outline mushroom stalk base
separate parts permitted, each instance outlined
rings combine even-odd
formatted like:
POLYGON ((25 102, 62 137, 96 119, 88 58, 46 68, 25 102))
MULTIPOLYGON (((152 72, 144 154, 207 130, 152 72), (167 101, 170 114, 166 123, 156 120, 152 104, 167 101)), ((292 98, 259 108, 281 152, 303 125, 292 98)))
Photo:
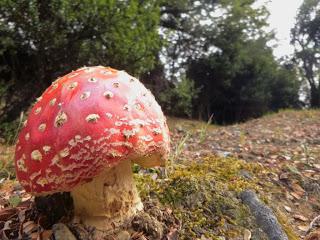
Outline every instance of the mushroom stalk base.
POLYGON ((141 211, 143 209, 143 205, 140 199, 135 185, 133 180, 133 176, 131 166, 131 161, 125 160, 115 166, 103 172, 90 182, 75 188, 71 193, 74 203, 75 216, 78 216, 83 224, 93 226, 99 230, 108 231, 115 229, 130 219, 137 211, 141 211))

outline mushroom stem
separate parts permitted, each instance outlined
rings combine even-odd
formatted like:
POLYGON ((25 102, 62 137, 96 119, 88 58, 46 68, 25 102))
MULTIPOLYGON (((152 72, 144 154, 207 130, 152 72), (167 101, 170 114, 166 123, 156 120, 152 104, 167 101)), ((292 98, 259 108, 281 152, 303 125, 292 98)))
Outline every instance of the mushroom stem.
POLYGON ((77 187, 70 193, 73 198, 74 204, 75 216, 78 216, 82 222, 87 225, 93 226, 100 230, 107 231, 113 230, 127 221, 138 211, 143 210, 143 205, 139 197, 138 192, 134 183, 131 165, 131 161, 125 160, 115 166, 104 171, 90 182, 77 187))

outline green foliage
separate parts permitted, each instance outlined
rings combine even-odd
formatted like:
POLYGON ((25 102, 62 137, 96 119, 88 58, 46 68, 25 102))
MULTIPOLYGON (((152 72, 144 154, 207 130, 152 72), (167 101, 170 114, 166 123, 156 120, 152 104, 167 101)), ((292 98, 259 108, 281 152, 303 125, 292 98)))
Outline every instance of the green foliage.
POLYGON ((195 87, 195 85, 193 81, 186 78, 182 78, 182 80, 176 83, 173 88, 170 88, 159 94, 159 101, 164 110, 168 113, 177 116, 184 116, 191 117, 193 108, 193 103, 195 99, 197 99, 200 89, 195 87))
POLYGON ((201 127, 199 137, 199 143, 203 143, 206 140, 208 127, 212 124, 213 118, 213 113, 209 118, 207 122, 204 126, 201 127))
POLYGON ((18 196, 10 196, 10 198, 8 200, 11 207, 17 207, 22 201, 22 199, 18 196))
POLYGON ((4 142, 10 145, 11 145, 15 144, 18 134, 24 120, 25 120, 25 116, 23 112, 21 112, 20 115, 19 119, 15 119, 14 121, 8 122, 1 122, 0 125, 0 137, 3 138, 4 142))
POLYGON ((298 98, 299 84, 298 80, 293 69, 288 69, 276 62, 271 49, 266 46, 266 39, 262 39, 242 41, 234 43, 234 39, 225 39, 231 42, 222 50, 190 62, 187 74, 189 78, 193 79, 198 87, 202 87, 199 100, 196 105, 198 114, 206 119, 213 113, 215 114, 215 120, 219 123, 225 123, 245 120, 249 118, 257 117, 269 111, 287 107, 297 107, 299 102, 298 98))
POLYGON ((320 38, 320 2, 317 0, 304 0, 304 1, 299 10, 296 18, 296 22, 295 26, 292 30, 292 43, 295 47, 295 58, 299 66, 300 71, 301 75, 308 84, 310 90, 309 94, 310 102, 311 107, 320 107, 320 38))
POLYGON ((158 28, 160 17, 160 9, 156 0, 140 1, 136 0, 130 1, 117 1, 109 0, 105 1, 93 0, 74 1, 56 0, 39 1, 35 0, 24 0, 20 1, 2 0, 0 4, 0 87, 1 97, 0 120, 9 122, 15 119, 22 110, 26 109, 29 105, 55 78, 84 65, 107 65, 120 69, 124 69, 132 74, 138 75, 148 71, 153 67, 156 54, 161 44, 158 32, 158 28), (8 88, 3 91, 3 85, 8 88))
POLYGON ((296 108, 302 105, 299 100, 300 81, 296 72, 296 68, 294 64, 289 62, 286 62, 281 65, 279 65, 273 73, 274 77, 269 87, 270 88, 271 100, 269 103, 269 108, 272 110, 276 110, 288 108, 296 108))
POLYGON ((10 143, 14 143, 14 141, 15 135, 19 125, 16 120, 11 122, 5 122, 0 124, 0 128, 1 136, 4 138, 5 142, 10 143))
POLYGON ((166 60, 169 62, 168 66, 171 73, 171 78, 176 78, 175 73, 180 71, 189 60, 201 57, 213 51, 213 49, 224 47, 227 48, 231 40, 234 44, 230 46, 237 44, 238 39, 249 35, 250 36, 256 38, 267 35, 261 28, 267 25, 266 18, 268 13, 265 7, 255 8, 252 6, 257 0, 225 0, 221 1, 213 0, 204 0, 196 1, 192 0, 182 1, 173 1, 163 0, 161 11, 162 17, 160 22, 163 32, 163 36, 167 44, 162 53, 166 56, 166 60))
POLYGON ((175 164, 175 162, 180 155, 181 157, 181 154, 183 151, 185 147, 186 142, 187 142, 190 137, 190 133, 188 131, 179 141, 177 144, 177 145, 174 151, 171 155, 169 159, 171 166, 174 164, 175 164))

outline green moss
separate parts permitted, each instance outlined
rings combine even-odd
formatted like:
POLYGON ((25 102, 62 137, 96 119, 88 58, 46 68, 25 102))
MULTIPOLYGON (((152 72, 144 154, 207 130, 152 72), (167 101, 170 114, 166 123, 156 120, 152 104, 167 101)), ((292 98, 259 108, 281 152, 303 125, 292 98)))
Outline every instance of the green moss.
POLYGON ((151 198, 156 198, 163 204, 172 208, 182 224, 181 235, 181 239, 190 239, 199 238, 202 236, 213 238, 217 236, 223 236, 230 237, 241 236, 243 229, 251 224, 249 218, 249 213, 247 209, 240 201, 238 197, 238 193, 245 189, 258 189, 258 182, 260 181, 253 176, 263 173, 264 169, 260 165, 246 162, 232 158, 222 158, 210 157, 203 160, 183 165, 174 166, 174 171, 165 179, 159 179, 153 180, 150 176, 140 175, 136 175, 139 190, 143 199, 151 198), (250 177, 244 177, 242 173, 244 170, 250 177))

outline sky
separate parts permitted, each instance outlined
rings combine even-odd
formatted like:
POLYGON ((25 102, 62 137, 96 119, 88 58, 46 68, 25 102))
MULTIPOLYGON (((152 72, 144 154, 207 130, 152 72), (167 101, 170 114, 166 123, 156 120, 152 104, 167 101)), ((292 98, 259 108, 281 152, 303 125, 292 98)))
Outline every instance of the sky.
POLYGON ((293 53, 293 48, 290 44, 290 30, 294 25, 295 21, 295 17, 298 9, 302 4, 303 0, 274 0, 268 1, 264 0, 260 0, 260 4, 265 4, 270 12, 269 20, 270 28, 275 30, 278 41, 276 43, 278 46, 274 48, 274 52, 275 56, 279 58, 283 56, 288 55, 293 53))

